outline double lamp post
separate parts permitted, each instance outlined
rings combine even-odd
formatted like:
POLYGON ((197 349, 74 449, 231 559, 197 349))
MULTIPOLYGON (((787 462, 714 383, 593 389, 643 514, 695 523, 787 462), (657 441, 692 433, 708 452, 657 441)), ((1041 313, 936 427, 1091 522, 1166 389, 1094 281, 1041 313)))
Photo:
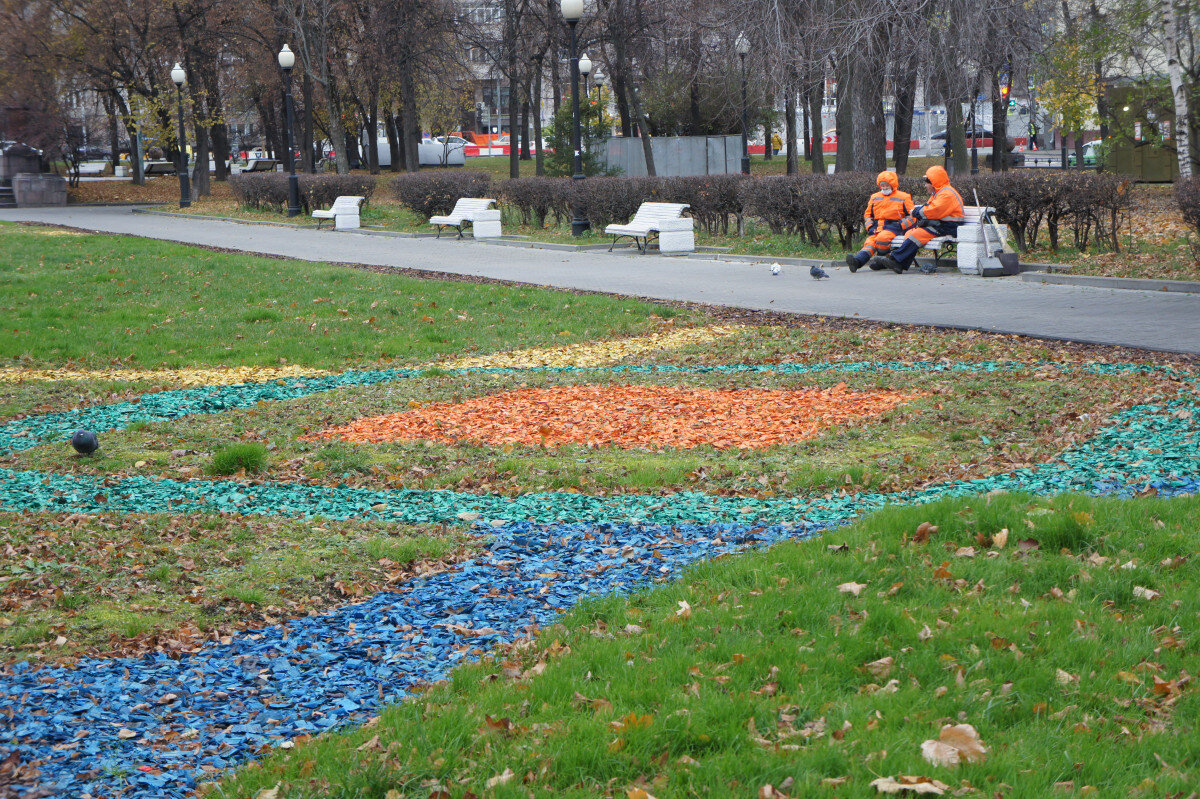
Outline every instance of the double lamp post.
MULTIPOLYGON (((285 165, 289 172, 288 209, 288 217, 298 216, 300 212, 300 203, 293 144, 294 112, 291 85, 291 76, 295 61, 295 55, 285 43, 278 55, 278 62, 284 74, 285 103, 286 111, 286 146, 285 165)), ((190 207, 190 185, 183 110, 182 89, 186 81, 186 72, 177 61, 169 74, 177 90, 179 130, 179 158, 178 171, 180 183, 180 208, 190 207)))
MULTIPOLYGON (((572 145, 574 157, 574 168, 573 181, 580 181, 584 179, 581 149, 581 138, 579 92, 580 65, 577 53, 576 26, 582 17, 583 9, 583 0, 561 0, 560 7, 563 16, 570 28, 569 46, 572 100, 572 145)), ((572 202, 572 236, 582 236, 590 227, 577 198, 572 202)))

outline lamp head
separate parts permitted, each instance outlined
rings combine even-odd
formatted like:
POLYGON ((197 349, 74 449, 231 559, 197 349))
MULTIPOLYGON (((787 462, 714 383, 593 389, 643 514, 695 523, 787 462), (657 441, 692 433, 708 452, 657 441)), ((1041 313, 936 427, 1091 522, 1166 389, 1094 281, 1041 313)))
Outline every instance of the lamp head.
POLYGON ((560 6, 563 17, 569 22, 577 22, 581 19, 583 11, 583 0, 561 0, 560 6))
POLYGON ((285 43, 278 54, 278 62, 281 68, 285 70, 290 70, 294 67, 295 61, 295 53, 290 49, 289 45, 285 43))
POLYGON ((185 71, 178 62, 176 62, 170 73, 172 80, 178 88, 182 88, 186 81, 186 73, 185 71))
POLYGON ((748 54, 751 48, 750 41, 744 32, 739 34, 735 42, 735 49, 739 56, 744 56, 748 54))
POLYGON ((585 53, 578 59, 578 67, 580 74, 586 76, 591 72, 593 65, 589 57, 585 53))

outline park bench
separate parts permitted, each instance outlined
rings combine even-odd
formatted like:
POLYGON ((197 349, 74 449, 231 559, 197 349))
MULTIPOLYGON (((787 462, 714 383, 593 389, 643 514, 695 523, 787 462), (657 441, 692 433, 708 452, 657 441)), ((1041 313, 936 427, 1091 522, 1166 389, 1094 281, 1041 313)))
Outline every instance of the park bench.
POLYGON ((318 228, 327 219, 332 219, 336 230, 357 229, 361 227, 360 220, 360 208, 365 198, 361 196, 338 196, 329 210, 314 210, 311 215, 318 220, 318 228))
POLYGON ((155 162, 149 162, 145 163, 143 171, 144 176, 148 177, 158 175, 175 175, 177 171, 177 164, 167 161, 157 161, 155 162))
POLYGON ((95 176, 102 175, 108 166, 108 161, 89 161, 80 163, 76 166, 79 176, 95 176))
POLYGON ((278 161, 274 159, 249 159, 241 172, 275 172, 278 161))
POLYGON ((610 252, 621 237, 631 237, 641 254, 647 252, 652 235, 657 236, 659 249, 661 253, 682 252, 693 252, 695 248, 694 221, 681 215, 689 208, 689 204, 650 202, 643 202, 628 224, 610 224, 605 229, 606 235, 614 235, 610 252))
MULTIPOLYGON (((933 250, 935 266, 938 264, 941 256, 953 251, 958 256, 958 247, 960 243, 978 244, 982 248, 983 237, 979 236, 965 237, 963 228, 969 225, 976 226, 972 229, 977 230, 985 213, 990 216, 995 213, 992 208, 976 206, 964 206, 964 223, 960 224, 959 235, 953 236, 942 236, 931 239, 922 249, 933 250)), ((988 235, 989 241, 995 246, 994 235, 989 228, 988 235)), ((978 254, 974 253, 970 260, 977 261, 978 254)))
POLYGON ((429 223, 436 226, 439 239, 443 227, 454 227, 458 232, 458 238, 463 238, 463 227, 471 224, 473 237, 477 239, 497 237, 501 236, 501 211, 489 207, 497 200, 486 198, 459 198, 448 215, 436 215, 430 217, 429 223))

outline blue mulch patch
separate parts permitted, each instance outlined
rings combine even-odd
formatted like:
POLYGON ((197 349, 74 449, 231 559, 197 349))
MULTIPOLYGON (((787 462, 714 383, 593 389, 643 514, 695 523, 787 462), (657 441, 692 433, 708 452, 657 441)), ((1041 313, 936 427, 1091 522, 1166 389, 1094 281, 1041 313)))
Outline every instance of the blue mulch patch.
MULTIPOLYGON (((65 796, 181 797, 203 779, 283 741, 363 720, 419 683, 440 679, 454 666, 553 618, 584 596, 634 591, 674 577, 690 564, 744 548, 804 537, 890 503, 928 502, 944 496, 1003 490, 1050 494, 1068 491, 1128 495, 1153 489, 1163 496, 1200 491, 1200 409, 1191 393, 1182 392, 1175 399, 1128 409, 1092 438, 1047 463, 1014 473, 890 494, 866 493, 814 498, 725 498, 696 493, 602 497, 542 492, 513 498, 442 491, 378 491, 271 483, 95 477, 0 470, 0 508, 66 512, 209 512, 378 519, 409 523, 456 522, 464 512, 478 513, 489 538, 487 554, 446 572, 332 613, 241 635, 176 660, 163 655, 81 661, 73 668, 22 663, 0 668, 0 712, 0 747, 0 758, 14 751, 27 766, 41 769, 41 789, 65 796)), ((211 413, 353 385, 416 377, 415 370, 381 370, 324 377, 146 394, 139 401, 28 418, 0 425, 0 454, 66 438, 77 428, 114 429, 139 421, 211 413)), ((1029 364, 938 364, 830 364, 810 366, 616 367, 612 371, 788 373, 883 370, 992 371, 1028 368, 1029 364)), ((1159 368, 1095 363, 1081 368, 1108 375, 1159 368)), ((596 371, 568 369, 494 370, 490 373, 596 371)))

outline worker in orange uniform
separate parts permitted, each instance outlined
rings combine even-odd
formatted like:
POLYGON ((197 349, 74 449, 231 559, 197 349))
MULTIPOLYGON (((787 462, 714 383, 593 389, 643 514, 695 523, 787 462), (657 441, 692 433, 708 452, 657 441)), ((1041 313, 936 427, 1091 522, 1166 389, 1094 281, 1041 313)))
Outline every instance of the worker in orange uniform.
POLYGON ((916 206, 911 216, 902 221, 902 225, 907 232, 903 239, 896 243, 889 255, 873 257, 869 263, 874 268, 890 268, 899 275, 907 270, 922 247, 936 237, 957 234, 958 226, 964 222, 964 203, 958 192, 950 185, 948 175, 943 166, 932 166, 925 172, 925 181, 931 193, 929 200, 923 205, 916 206))
POLYGON ((879 191, 871 195, 864 213, 864 223, 868 236, 859 253, 846 255, 846 262, 851 272, 855 272, 864 265, 874 256, 882 255, 890 251, 893 239, 902 233, 901 220, 910 215, 915 207, 910 194, 900 191, 898 177, 893 171, 882 171, 877 177, 876 181, 879 191))

